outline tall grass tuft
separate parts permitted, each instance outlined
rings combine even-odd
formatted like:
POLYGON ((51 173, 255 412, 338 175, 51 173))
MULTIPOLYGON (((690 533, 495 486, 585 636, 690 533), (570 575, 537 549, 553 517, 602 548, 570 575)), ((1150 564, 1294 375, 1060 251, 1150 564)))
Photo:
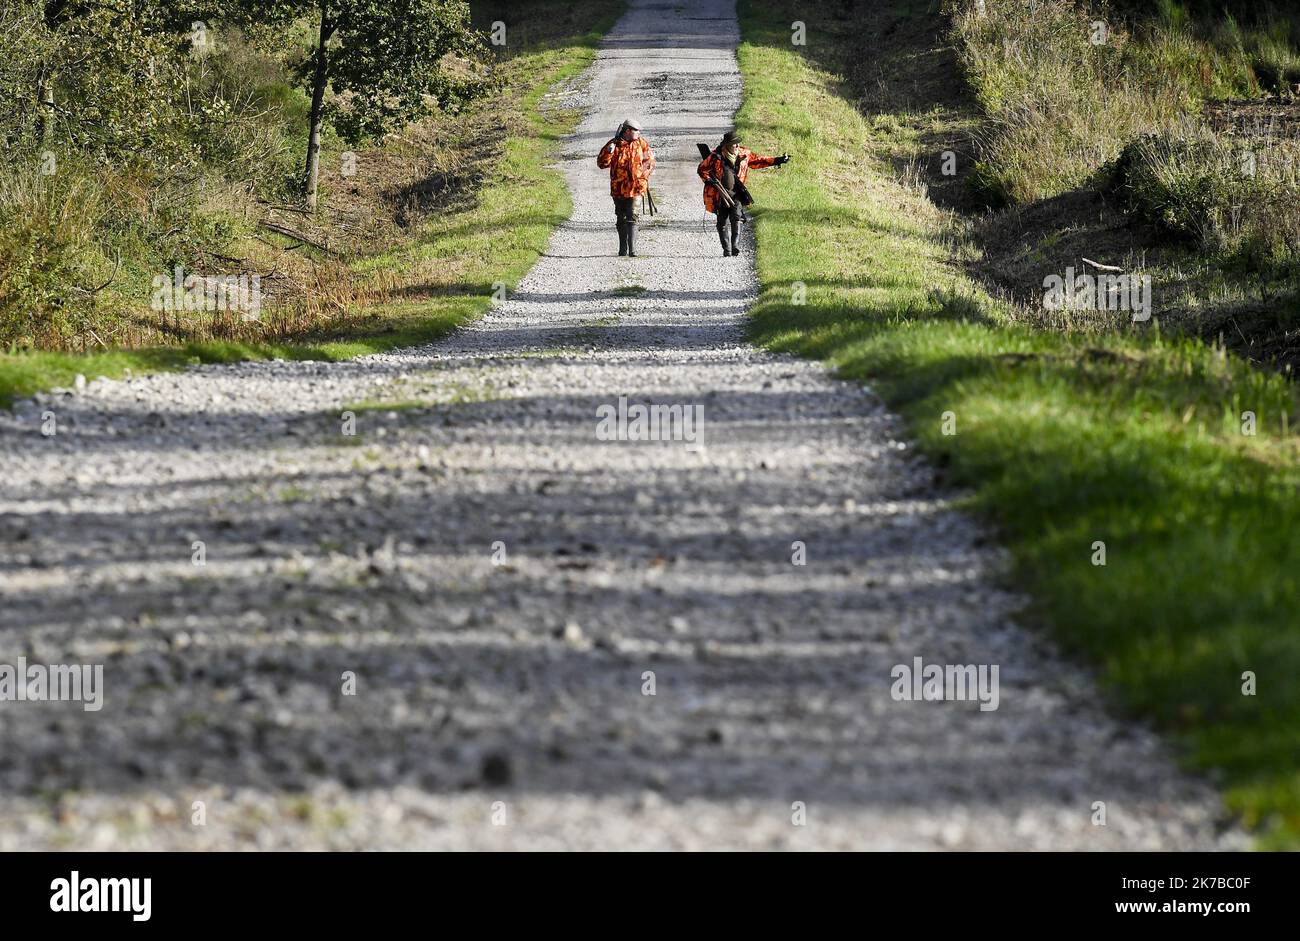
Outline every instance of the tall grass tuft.
POLYGON ((1208 37, 1178 2, 1162 0, 1154 16, 1130 23, 1103 3, 1089 9, 1074 0, 949 0, 953 35, 966 76, 988 119, 972 181, 991 204, 1024 203, 1056 195, 1081 185, 1103 166, 1117 158, 1128 143, 1144 134, 1171 131, 1196 114, 1203 100, 1257 95, 1261 87, 1255 66, 1268 59, 1287 64, 1294 53, 1286 28, 1245 33, 1234 20, 1226 19, 1208 37))
POLYGON ((1258 267, 1300 262, 1300 143, 1293 140, 1234 140, 1203 130, 1182 136, 1146 135, 1128 145, 1116 167, 1132 213, 1217 255, 1238 256, 1258 267))

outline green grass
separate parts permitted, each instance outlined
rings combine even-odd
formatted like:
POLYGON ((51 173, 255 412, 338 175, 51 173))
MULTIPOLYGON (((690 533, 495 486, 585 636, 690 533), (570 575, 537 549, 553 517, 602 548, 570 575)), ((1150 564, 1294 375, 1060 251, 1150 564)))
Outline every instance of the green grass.
POLYGON ((794 153, 795 161, 779 172, 755 175, 757 264, 762 289, 751 319, 752 337, 766 347, 829 361, 846 378, 867 381, 906 418, 922 449, 996 526, 1014 558, 1014 576, 1034 598, 1027 618, 1048 628, 1064 647, 1094 663, 1119 706, 1153 719, 1179 742, 1188 762, 1220 780, 1228 803, 1269 847, 1300 845, 1300 504, 1300 450, 1283 417, 1300 418, 1296 391, 1284 380, 1198 342, 1160 338, 1158 330, 1096 338, 1041 331, 1017 324, 953 261, 955 222, 894 177, 887 158, 902 146, 888 121, 865 122, 836 81, 853 36, 812 35, 804 50, 789 45, 791 11, 775 0, 742 0, 740 64, 746 85, 739 129, 764 151, 794 153), (1259 415, 1258 434, 1241 435, 1241 411, 1259 415), (1243 671, 1258 675, 1258 696, 1241 695, 1243 671), (1097 541, 1106 543, 1106 565, 1092 564, 1097 541), (956 435, 942 433, 945 412, 955 413, 956 435))
POLYGON ((501 159, 470 210, 435 217, 409 244, 355 264, 359 273, 391 270, 454 273, 456 281, 424 299, 371 309, 360 326, 345 333, 285 343, 255 342, 204 342, 175 347, 106 350, 82 354, 28 350, 0 353, 0 407, 11 407, 14 399, 55 387, 71 385, 78 373, 90 379, 183 368, 187 365, 273 359, 336 361, 432 341, 466 320, 482 315, 491 305, 494 285, 503 284, 511 291, 544 249, 553 227, 568 216, 571 206, 561 173, 549 166, 561 138, 577 124, 575 113, 542 108, 543 97, 552 87, 578 74, 593 61, 599 40, 617 18, 617 7, 584 35, 547 43, 535 52, 521 54, 518 71, 529 79, 519 107, 524 121, 504 141, 501 159))

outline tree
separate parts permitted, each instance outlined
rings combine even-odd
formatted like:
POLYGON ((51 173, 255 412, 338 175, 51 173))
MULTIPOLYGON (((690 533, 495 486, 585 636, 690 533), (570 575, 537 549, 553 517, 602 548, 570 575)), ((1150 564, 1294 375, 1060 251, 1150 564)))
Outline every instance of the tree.
POLYGON ((322 131, 327 120, 350 145, 378 137, 437 108, 455 108, 487 86, 478 67, 488 48, 484 37, 472 28, 467 0, 0 0, 0 96, 19 105, 0 117, 0 141, 13 145, 16 139, 46 147, 56 122, 62 138, 80 150, 109 157, 131 152, 184 166, 190 160, 175 135, 207 116, 189 100, 186 68, 191 52, 191 26, 227 25, 289 35, 305 20, 315 26, 313 47, 294 68, 311 99, 303 188, 309 206, 316 207, 322 131))
POLYGON ((0 118, 0 139, 11 151, 67 145, 85 154, 114 159, 131 153, 164 157, 176 150, 174 102, 183 87, 188 43, 184 37, 197 10, 211 10, 219 0, 205 0, 202 8, 196 0, 6 0, 0 7, 0 98, 13 105, 0 118))
POLYGON ((472 28, 468 3, 463 0, 248 0, 247 13, 264 22, 269 18, 286 23, 301 17, 312 17, 317 25, 314 50, 299 66, 298 74, 311 96, 308 143, 304 173, 304 190, 308 207, 316 207, 322 130, 327 117, 346 142, 354 144, 381 135, 438 109, 456 108, 485 86, 472 66, 486 48, 483 36, 472 28), (327 89, 334 92, 333 101, 326 103, 327 89))

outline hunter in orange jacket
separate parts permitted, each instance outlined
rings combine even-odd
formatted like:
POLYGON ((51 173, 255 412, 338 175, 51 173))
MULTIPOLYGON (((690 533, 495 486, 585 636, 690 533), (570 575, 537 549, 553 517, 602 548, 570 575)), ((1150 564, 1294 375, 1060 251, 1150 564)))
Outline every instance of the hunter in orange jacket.
MULTIPOLYGON (((738 145, 735 149, 735 161, 734 168, 736 180, 743 186, 746 182, 749 169, 762 169, 774 166, 781 162, 781 158, 756 155, 744 147, 738 145)), ((721 147, 716 149, 698 165, 697 172, 701 179, 708 181, 711 177, 722 181, 724 173, 723 162, 725 158, 721 147)), ((706 182, 703 193, 704 206, 707 212, 716 213, 720 197, 717 188, 706 182)))
POLYGON ((648 143, 641 135, 639 122, 628 118, 621 127, 618 134, 603 147, 597 157, 597 165, 602 169, 610 169, 610 192, 615 204, 616 224, 620 239, 619 255, 635 256, 636 218, 634 200, 647 192, 650 177, 655 167, 654 153, 648 143))
POLYGON ((750 169, 760 169, 782 165, 790 159, 786 154, 773 157, 757 155, 740 145, 740 137, 735 131, 729 131, 724 136, 721 143, 698 164, 697 173, 704 182, 703 199, 706 211, 717 214, 717 228, 725 256, 739 256, 738 226, 741 216, 741 201, 737 196, 737 188, 743 190, 750 169), (728 195, 726 200, 723 196, 723 190, 728 195))

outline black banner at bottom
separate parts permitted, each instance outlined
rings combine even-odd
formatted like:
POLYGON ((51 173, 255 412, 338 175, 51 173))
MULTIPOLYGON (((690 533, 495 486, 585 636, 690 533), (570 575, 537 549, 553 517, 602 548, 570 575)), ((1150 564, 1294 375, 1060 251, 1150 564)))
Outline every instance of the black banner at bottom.
POLYGON ((1241 917, 1285 915, 1294 910, 1295 858, 1284 854, 1052 854, 600 855, 573 855, 564 859, 495 854, 67 854, 10 854, 2 858, 6 923, 13 928, 34 922, 134 930, 187 927, 210 929, 277 926, 373 931, 388 921, 410 925, 424 918, 458 916, 497 930, 516 920, 537 928, 540 919, 560 918, 566 927, 589 925, 607 930, 622 922, 619 910, 633 921, 684 916, 696 927, 809 928, 810 921, 924 913, 927 925, 968 921, 974 911, 1001 924, 1042 926, 1043 915, 1068 925, 1104 919, 1170 919, 1183 927, 1193 919, 1225 929, 1241 917))

